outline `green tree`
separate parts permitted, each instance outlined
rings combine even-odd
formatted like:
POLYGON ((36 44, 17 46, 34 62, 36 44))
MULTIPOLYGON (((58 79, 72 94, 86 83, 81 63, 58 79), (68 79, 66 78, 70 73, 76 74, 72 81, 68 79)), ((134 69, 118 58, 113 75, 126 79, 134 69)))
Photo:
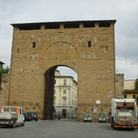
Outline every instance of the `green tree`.
POLYGON ((138 103, 138 95, 136 98, 136 102, 138 103))
MULTIPOLYGON (((135 84, 135 90, 137 90, 138 92, 138 79, 136 79, 135 84)), ((136 102, 138 103, 138 95, 136 98, 136 102)))
POLYGON ((0 82, 1 80, 3 72, 4 73, 8 73, 9 71, 9 67, 8 66, 5 68, 0 68, 0 82))
POLYGON ((138 90, 138 79, 136 79, 135 82, 135 90, 138 90))

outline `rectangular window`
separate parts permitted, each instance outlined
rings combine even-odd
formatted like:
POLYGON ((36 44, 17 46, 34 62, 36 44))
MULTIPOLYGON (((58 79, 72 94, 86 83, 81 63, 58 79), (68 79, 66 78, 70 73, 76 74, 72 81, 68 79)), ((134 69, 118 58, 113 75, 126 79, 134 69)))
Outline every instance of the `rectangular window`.
POLYGON ((33 42, 32 44, 32 48, 35 48, 36 46, 36 42, 33 42))
POLYGON ((106 51, 108 51, 108 46, 106 46, 106 51))
POLYGON ((66 86, 67 84, 67 80, 65 78, 64 81, 63 85, 66 86))
POLYGON ((60 24, 58 23, 47 23, 45 26, 46 29, 60 29, 60 24))
POLYGON ((54 104, 56 104, 56 97, 54 97, 54 104))
POLYGON ((127 98, 127 95, 124 95, 124 98, 127 98))
POLYGON ((110 23, 102 22, 100 24, 99 22, 99 27, 110 27, 110 23))
POLYGON ((90 22, 86 22, 84 23, 83 24, 84 28, 88 28, 95 27, 95 24, 90 22))
POLYGON ((40 30, 41 26, 40 24, 36 25, 38 24, 23 24, 19 26, 18 25, 18 30, 40 30))
POLYGON ((91 47, 92 43, 91 45, 91 41, 88 41, 88 47, 91 47))
POLYGON ((64 28, 79 28, 79 23, 75 23, 67 22, 69 23, 64 23, 64 28))
POLYGON ((62 97, 62 104, 65 105, 66 105, 66 102, 67 98, 66 97, 62 97))
POLYGON ((133 99, 137 98, 136 97, 136 95, 133 95, 133 99))
POLYGON ((3 110, 3 112, 9 112, 9 107, 4 107, 3 110))
POLYGON ((15 107, 11 107, 10 110, 12 112, 16 112, 16 108, 15 107))
POLYGON ((66 94, 66 90, 63 90, 63 94, 66 94))
POLYGON ((17 48, 17 53, 19 53, 19 48, 17 48))

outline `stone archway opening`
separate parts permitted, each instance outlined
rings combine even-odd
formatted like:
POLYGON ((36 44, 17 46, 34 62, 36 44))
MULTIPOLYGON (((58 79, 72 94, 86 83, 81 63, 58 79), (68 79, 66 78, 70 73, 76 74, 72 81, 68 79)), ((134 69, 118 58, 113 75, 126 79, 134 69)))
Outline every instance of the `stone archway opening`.
POLYGON ((44 73, 45 81, 45 88, 44 105, 44 115, 43 119, 46 120, 53 120, 54 116, 52 115, 57 114, 63 115, 62 114, 63 109, 66 110, 66 117, 69 118, 74 115, 76 114, 77 106, 77 91, 76 89, 76 94, 73 94, 73 81, 77 83, 77 73, 73 70, 70 68, 66 66, 55 66, 50 68, 44 73), (58 86, 57 85, 59 91, 57 91, 57 94, 55 88, 56 80, 56 71, 60 72, 60 75, 62 76, 58 76, 58 78, 63 79, 58 86), (71 80, 66 80, 67 77, 67 79, 69 78, 71 80), (65 96, 66 98, 66 99, 64 98, 65 96), (72 79, 72 83, 71 81, 72 79), (55 112, 56 110, 56 114, 55 112))

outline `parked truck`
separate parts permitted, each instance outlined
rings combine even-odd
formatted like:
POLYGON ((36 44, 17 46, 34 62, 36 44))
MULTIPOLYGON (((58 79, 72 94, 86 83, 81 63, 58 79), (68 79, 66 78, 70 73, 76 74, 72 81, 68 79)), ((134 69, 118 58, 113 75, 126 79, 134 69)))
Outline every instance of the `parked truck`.
POLYGON ((114 97, 111 101, 111 127, 116 128, 130 128, 134 130, 136 128, 138 128, 137 112, 137 106, 135 100, 136 99, 116 99, 114 97))
POLYGON ((10 127, 15 128, 15 126, 24 126, 25 124, 25 118, 23 114, 23 109, 21 107, 17 106, 1 106, 0 109, 0 125, 3 126, 12 126, 10 127))

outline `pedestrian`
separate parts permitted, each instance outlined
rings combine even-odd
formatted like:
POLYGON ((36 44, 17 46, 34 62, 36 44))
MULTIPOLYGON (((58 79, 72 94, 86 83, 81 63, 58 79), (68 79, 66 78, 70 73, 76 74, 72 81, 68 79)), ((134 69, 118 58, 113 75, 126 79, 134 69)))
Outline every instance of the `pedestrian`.
POLYGON ((60 113, 58 116, 58 120, 60 120, 60 113))

